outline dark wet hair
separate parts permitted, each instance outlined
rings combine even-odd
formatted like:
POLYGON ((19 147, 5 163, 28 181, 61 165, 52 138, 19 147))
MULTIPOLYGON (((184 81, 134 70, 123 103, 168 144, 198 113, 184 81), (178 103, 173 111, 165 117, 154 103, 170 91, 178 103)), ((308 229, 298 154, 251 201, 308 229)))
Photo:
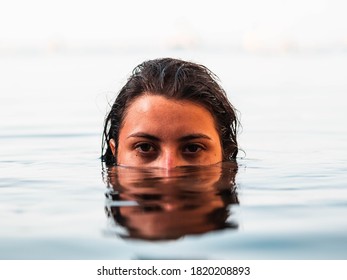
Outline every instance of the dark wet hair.
POLYGON ((191 62, 170 58, 162 58, 160 59, 148 60, 135 67, 131 75, 126 83, 120 91, 113 105, 105 120, 103 135, 102 152, 102 161, 109 165, 113 165, 117 163, 117 159, 112 153, 109 143, 111 139, 115 139, 116 148, 118 148, 119 133, 128 108, 136 98, 144 94, 150 94, 163 96, 170 99, 183 100, 188 100, 201 105, 205 108, 210 111, 215 120, 217 128, 221 141, 223 156, 223 161, 228 160, 235 159, 238 152, 238 146, 236 136, 239 123, 237 117, 235 108, 231 105, 223 88, 219 85, 217 76, 204 66, 191 62))

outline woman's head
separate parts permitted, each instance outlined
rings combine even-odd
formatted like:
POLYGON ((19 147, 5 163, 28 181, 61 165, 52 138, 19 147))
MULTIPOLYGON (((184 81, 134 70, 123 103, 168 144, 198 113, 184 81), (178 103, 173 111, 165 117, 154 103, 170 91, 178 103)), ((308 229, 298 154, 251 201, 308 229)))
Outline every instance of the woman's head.
POLYGON ((236 137, 238 122, 235 110, 228 100, 225 92, 218 83, 215 75, 204 66, 190 62, 169 58, 165 58, 146 61, 136 67, 127 82, 120 91, 105 121, 103 144, 103 160, 107 165, 118 164, 133 165, 126 160, 137 160, 139 155, 147 157, 144 163, 149 162, 162 155, 162 162, 171 160, 168 155, 164 160, 164 153, 171 148, 176 149, 175 154, 180 149, 182 154, 176 156, 182 159, 177 161, 177 165, 187 165, 196 164, 201 165, 214 163, 235 158, 238 151, 237 141, 236 137), (132 148, 134 152, 133 157, 126 157, 132 148), (196 158, 193 160, 185 160, 185 157, 196 158), (177 136, 177 142, 170 141, 177 136), (191 128, 191 134, 187 131, 191 128))

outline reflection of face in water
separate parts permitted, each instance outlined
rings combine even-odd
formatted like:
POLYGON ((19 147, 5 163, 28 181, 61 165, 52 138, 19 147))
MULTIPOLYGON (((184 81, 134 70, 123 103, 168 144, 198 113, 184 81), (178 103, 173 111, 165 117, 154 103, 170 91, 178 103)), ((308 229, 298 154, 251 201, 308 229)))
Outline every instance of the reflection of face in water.
POLYGON ((122 227, 128 232, 122 237, 155 240, 176 239, 191 234, 199 234, 227 228, 237 228, 237 225, 227 221, 230 215, 229 205, 238 203, 237 195, 235 189, 235 177, 237 170, 236 162, 226 163, 202 167, 183 167, 169 170, 165 169, 147 169, 116 167, 112 167, 108 170, 107 177, 110 189, 107 194, 108 199, 106 209, 107 216, 115 221, 117 225, 122 227))

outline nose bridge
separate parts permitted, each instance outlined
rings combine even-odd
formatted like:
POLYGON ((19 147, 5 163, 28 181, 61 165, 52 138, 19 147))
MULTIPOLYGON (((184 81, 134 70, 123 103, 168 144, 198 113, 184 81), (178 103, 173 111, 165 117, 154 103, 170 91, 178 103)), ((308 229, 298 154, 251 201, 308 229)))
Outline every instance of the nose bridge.
POLYGON ((180 157, 176 151, 173 147, 168 147, 162 151, 162 154, 160 163, 160 167, 167 169, 171 169, 176 167, 182 165, 180 158, 180 157))

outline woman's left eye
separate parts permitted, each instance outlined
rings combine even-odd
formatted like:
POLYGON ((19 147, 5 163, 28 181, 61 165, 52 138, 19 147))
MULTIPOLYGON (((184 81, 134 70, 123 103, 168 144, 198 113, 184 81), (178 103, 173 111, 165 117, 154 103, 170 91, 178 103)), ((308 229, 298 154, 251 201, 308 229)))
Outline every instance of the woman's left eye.
POLYGON ((196 153, 202 150, 203 148, 202 146, 195 144, 188 144, 190 145, 186 145, 183 150, 184 154, 185 153, 191 154, 196 153))

